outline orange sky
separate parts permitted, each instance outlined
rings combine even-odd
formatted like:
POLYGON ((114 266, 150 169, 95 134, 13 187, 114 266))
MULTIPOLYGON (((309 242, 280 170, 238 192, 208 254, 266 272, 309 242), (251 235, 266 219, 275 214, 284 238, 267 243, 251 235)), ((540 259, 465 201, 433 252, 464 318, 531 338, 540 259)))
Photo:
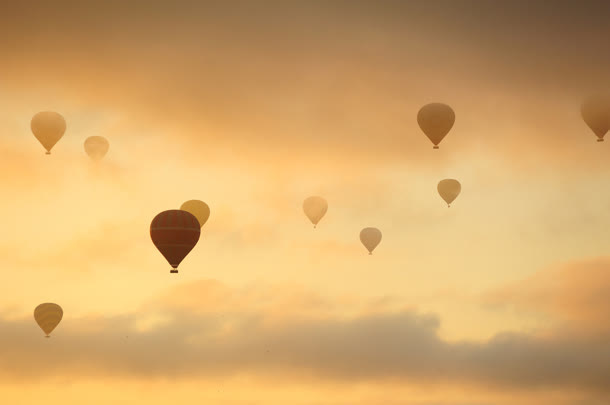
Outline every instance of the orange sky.
POLYGON ((608 6, 604 1, 510 2, 386 1, 66 2, 6 5, 0 13, 0 152, 1 218, 0 251, 5 259, 0 292, 0 393, 9 404, 158 403, 371 405, 607 404, 610 397, 609 327, 610 261, 607 250, 610 195, 607 144, 598 142, 579 117, 582 98, 609 87, 608 6), (150 221, 160 211, 177 208, 188 199, 206 200, 212 210, 199 242, 174 275, 149 238, 150 221), (417 126, 416 113, 423 104, 439 101, 451 105, 457 116, 452 130, 436 151, 417 126), (31 116, 41 110, 59 111, 66 119, 67 131, 48 157, 29 129, 31 116), (64 319, 47 340, 31 317, 40 302, 56 302, 64 308, 64 319), (315 231, 301 210, 304 197, 324 195, 330 208, 315 231), (93 164, 82 149, 85 138, 98 134, 110 140, 110 152, 100 164, 93 164), (463 191, 449 210, 436 192, 436 184, 443 178, 458 178, 463 191), (357 236, 367 225, 380 228, 384 239, 370 257, 357 236))

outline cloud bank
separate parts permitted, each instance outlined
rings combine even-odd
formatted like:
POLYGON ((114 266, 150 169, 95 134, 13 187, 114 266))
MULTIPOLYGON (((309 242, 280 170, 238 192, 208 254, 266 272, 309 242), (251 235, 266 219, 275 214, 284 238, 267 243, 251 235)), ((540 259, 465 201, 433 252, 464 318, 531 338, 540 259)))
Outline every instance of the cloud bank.
MULTIPOLYGON (((30 319, 1 321, 0 371, 7 379, 45 379, 57 374, 102 375, 142 378, 159 377, 165 378, 246 374, 321 379, 341 382, 370 381, 402 381, 421 384, 462 384, 506 390, 558 389, 586 390, 604 395, 610 394, 607 382, 610 376, 610 335, 607 330, 587 334, 546 331, 542 333, 503 332, 486 341, 447 341, 438 336, 440 321, 437 316, 406 310, 378 310, 347 316, 331 309, 336 305, 318 295, 286 288, 254 287, 235 290, 213 281, 200 281, 178 286, 144 306, 141 311, 123 316, 74 319, 68 315, 50 339, 44 339, 30 319)), ((573 308, 561 307, 562 313, 588 314, 579 318, 587 320, 597 311, 601 319, 607 314, 594 302, 585 308, 577 299, 573 308)), ((586 297, 593 291, 600 293, 599 283, 572 284, 575 296, 586 297)), ((585 264, 563 273, 562 282, 568 282, 573 274, 601 276, 585 264)), ((561 288, 550 290, 546 297, 561 298, 565 292, 561 288)), ((603 276, 603 292, 608 296, 610 271, 603 276)), ((610 260, 601 261, 607 270, 610 260)))

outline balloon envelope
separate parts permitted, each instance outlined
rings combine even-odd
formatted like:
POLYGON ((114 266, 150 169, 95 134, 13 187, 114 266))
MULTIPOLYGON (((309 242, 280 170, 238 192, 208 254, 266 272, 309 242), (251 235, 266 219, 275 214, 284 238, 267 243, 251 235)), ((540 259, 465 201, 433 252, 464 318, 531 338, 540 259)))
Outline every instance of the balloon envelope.
POLYGON ((168 210, 158 214, 151 223, 150 228, 150 232, 151 238, 154 244, 172 267, 171 273, 178 273, 177 267, 181 262, 196 245, 200 237, 200 225, 195 216, 186 211, 180 210, 168 210))
POLYGON ((376 228, 369 227, 363 229, 360 233, 360 239, 362 243, 366 248, 369 252, 369 254, 372 254, 373 250, 377 247, 380 242, 382 238, 382 234, 380 230, 376 228))
POLYGON ((34 311, 34 318, 37 323, 46 335, 48 338, 49 335, 56 327, 60 322, 63 316, 63 312, 62 308, 58 305, 53 303, 44 303, 37 306, 34 311))
POLYGON ((461 191, 461 185, 458 180, 452 179, 444 179, 439 182, 437 188, 438 192, 448 205, 449 206, 457 197, 461 191))
POLYGON ((210 215, 210 211, 209 207, 205 202, 198 200, 189 200, 182 204, 180 208, 181 210, 186 211, 190 213, 196 217, 199 223, 201 228, 207 221, 210 215))
POLYGON ((66 123, 63 117, 59 113, 48 111, 40 112, 33 116, 31 123, 31 129, 34 135, 47 151, 47 154, 50 154, 50 151, 53 147, 62 137, 66 129, 66 123))
POLYGON ((426 136, 431 140, 434 145, 434 149, 438 149, 438 145, 451 129, 453 127, 455 120, 455 114, 451 107, 445 104, 439 103, 432 103, 424 106, 419 110, 417 117, 418 124, 426 136))
POLYGON ((107 153, 109 149, 109 143, 107 139, 103 137, 99 136, 91 136, 86 139, 84 143, 84 147, 86 152, 94 161, 98 161, 102 159, 107 153))
POLYGON ((326 213, 328 208, 327 201, 323 198, 318 196, 312 196, 305 199, 303 205, 303 209, 306 215, 314 225, 314 228, 326 213))
POLYGON ((585 122, 598 138, 598 142, 602 142, 605 135, 610 128, 610 97, 601 95, 596 95, 591 97, 590 97, 583 102, 581 106, 581 116, 585 122))

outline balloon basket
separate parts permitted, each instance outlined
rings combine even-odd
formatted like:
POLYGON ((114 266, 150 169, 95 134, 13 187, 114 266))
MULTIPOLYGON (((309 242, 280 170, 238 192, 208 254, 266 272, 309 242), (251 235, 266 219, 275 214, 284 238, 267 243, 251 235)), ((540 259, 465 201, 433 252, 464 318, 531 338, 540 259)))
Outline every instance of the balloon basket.
POLYGON ((50 336, 48 335, 46 335, 45 338, 50 338, 50 336))
POLYGON ((46 155, 50 155, 52 153, 50 151, 46 151, 45 153, 46 155))
POLYGON ((433 149, 439 149, 439 146, 435 146, 437 145, 433 146, 433 149))
POLYGON ((597 142, 602 142, 605 140, 603 138, 599 138, 598 140, 597 138, 597 142))
POLYGON ((178 272, 178 270, 177 269, 174 269, 170 270, 170 273, 174 273, 177 274, 178 272))

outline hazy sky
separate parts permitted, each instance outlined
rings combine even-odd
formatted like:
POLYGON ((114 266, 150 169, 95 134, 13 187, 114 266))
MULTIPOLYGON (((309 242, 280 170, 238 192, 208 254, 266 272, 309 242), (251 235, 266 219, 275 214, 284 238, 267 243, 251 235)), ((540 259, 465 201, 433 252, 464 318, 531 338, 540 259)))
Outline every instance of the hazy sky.
POLYGON ((62 1, 6 2, 0 6, 0 184, 2 188, 0 251, 5 259, 0 282, 0 394, 9 404, 162 404, 166 403, 340 405, 602 405, 610 402, 610 256, 608 250, 610 216, 609 145, 599 142, 580 117, 580 103, 590 94, 610 89, 610 3, 603 1, 146 1, 62 1), (212 210, 198 244, 174 275, 149 238, 151 218, 192 198, 206 201, 212 210), (447 102, 457 114, 454 128, 435 151, 416 123, 417 110, 427 102, 447 102), (32 115, 45 109, 60 112, 68 121, 65 135, 48 156, 29 130, 32 115), (40 302, 56 302, 64 308, 64 320, 47 340, 31 316, 40 302), (301 210, 304 197, 324 195, 330 208, 315 231, 301 210), (93 164, 82 149, 85 138, 98 134, 110 140, 110 151, 101 164, 93 164), (463 191, 449 210, 435 190, 439 179, 458 178, 463 191), (379 227, 384 238, 371 257, 357 239, 361 228, 379 227))

